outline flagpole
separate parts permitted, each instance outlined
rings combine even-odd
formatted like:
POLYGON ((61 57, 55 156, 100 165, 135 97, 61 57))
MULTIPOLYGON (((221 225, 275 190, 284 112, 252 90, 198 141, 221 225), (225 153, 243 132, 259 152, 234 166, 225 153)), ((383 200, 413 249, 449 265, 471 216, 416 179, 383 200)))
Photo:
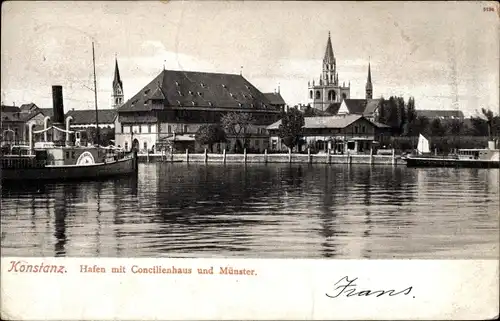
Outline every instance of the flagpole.
POLYGON ((94 42, 92 42, 92 51, 93 59, 94 87, 95 104, 96 120, 96 134, 97 144, 99 145, 100 140, 99 129, 98 113, 97 98, 97 93, 96 78, 95 59, 94 42))

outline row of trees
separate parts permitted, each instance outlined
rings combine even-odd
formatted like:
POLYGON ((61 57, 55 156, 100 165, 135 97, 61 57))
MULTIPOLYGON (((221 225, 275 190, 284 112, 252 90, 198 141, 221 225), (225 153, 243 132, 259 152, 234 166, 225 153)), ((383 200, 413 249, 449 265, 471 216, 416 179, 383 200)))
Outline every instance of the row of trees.
POLYGON ((496 115, 490 110, 482 109, 482 117, 473 117, 466 121, 459 119, 430 119, 424 116, 418 116, 415 107, 415 100, 411 96, 405 104, 403 97, 397 97, 391 96, 388 100, 382 99, 377 121, 390 126, 394 136, 403 136, 412 137, 421 134, 428 136, 455 136, 459 135, 466 136, 481 136, 496 137, 500 136, 500 116, 496 115))

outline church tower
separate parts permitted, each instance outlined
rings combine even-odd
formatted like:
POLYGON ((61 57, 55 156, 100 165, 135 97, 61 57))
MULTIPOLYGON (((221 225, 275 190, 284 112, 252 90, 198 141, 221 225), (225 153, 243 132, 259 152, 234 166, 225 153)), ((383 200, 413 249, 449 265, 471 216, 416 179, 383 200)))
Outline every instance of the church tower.
POLYGON ((321 74, 318 82, 314 81, 308 83, 308 89, 309 93, 308 98, 308 102, 311 107, 324 111, 331 105, 335 103, 339 103, 346 99, 350 99, 350 82, 348 86, 343 85, 339 85, 339 76, 336 67, 336 60, 334 55, 330 32, 329 32, 324 56, 322 66, 322 74, 321 74))
POLYGON ((366 99, 372 99, 373 93, 373 89, 371 77, 371 72, 370 63, 369 61, 368 72, 367 81, 365 89, 366 93, 366 99))
POLYGON ((111 107, 115 109, 119 107, 124 103, 123 84, 121 80, 117 61, 116 56, 115 58, 115 68, 113 84, 113 91, 111 96, 112 100, 111 107))
POLYGON ((329 32, 326 49, 325 54, 323 60, 323 72, 322 76, 324 84, 327 85, 332 84, 336 85, 336 63, 334 55, 331 41, 330 32, 329 32))

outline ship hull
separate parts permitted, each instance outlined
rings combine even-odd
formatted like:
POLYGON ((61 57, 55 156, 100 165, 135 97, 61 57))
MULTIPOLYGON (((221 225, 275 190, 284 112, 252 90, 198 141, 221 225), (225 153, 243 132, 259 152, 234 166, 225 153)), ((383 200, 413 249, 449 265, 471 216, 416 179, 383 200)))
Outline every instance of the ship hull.
POLYGON ((465 159, 455 159, 435 158, 431 158, 407 157, 403 159, 407 162, 406 163, 407 167, 439 167, 472 168, 500 168, 500 162, 495 160, 487 160, 465 159))
POLYGON ((118 176, 129 176, 137 174, 137 155, 131 155, 131 156, 112 162, 87 165, 73 165, 47 166, 40 168, 2 168, 0 174, 2 181, 25 181, 48 180, 53 181, 96 180, 118 176))

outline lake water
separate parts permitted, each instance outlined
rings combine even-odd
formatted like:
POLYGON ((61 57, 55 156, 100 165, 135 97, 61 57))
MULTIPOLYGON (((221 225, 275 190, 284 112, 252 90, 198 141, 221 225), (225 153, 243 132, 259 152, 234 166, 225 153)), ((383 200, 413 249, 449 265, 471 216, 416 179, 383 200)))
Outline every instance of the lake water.
POLYGON ((278 164, 232 165, 214 164, 152 163, 140 164, 138 178, 74 184, 57 184, 18 186, 2 186, 1 211, 2 256, 181 257, 209 257, 383 259, 396 258, 499 258, 499 170, 437 168, 413 169, 400 166, 278 164))

